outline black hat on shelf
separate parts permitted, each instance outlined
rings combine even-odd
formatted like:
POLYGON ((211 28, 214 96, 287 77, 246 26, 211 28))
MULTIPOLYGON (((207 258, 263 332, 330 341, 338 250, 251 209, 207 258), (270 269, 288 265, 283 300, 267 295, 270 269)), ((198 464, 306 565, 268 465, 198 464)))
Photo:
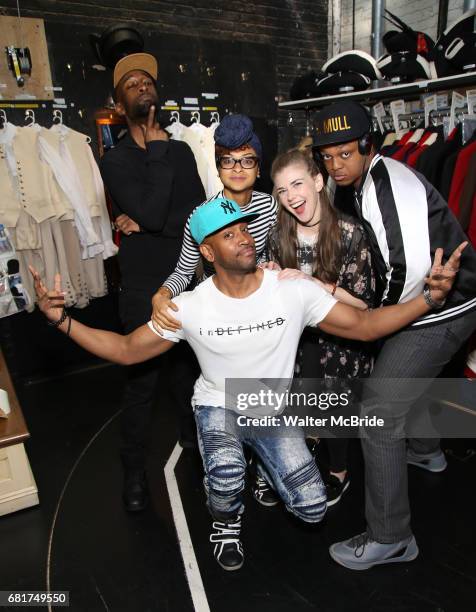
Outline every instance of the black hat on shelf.
POLYGON ((435 45, 434 41, 425 33, 413 30, 399 18, 389 11, 385 10, 386 15, 383 17, 399 30, 391 30, 385 33, 382 40, 389 54, 402 51, 411 51, 421 55, 428 60, 435 45))
POLYGON ((320 95, 317 90, 317 83, 324 75, 322 72, 310 71, 296 78, 293 83, 290 90, 290 100, 299 100, 307 98, 317 97, 320 95))
POLYGON ((466 12, 451 26, 444 31, 437 41, 435 47, 432 52, 431 57, 434 63, 436 73, 438 77, 443 77, 461 73, 461 72, 474 70, 476 62, 476 8, 466 12))
POLYGON ((464 37, 458 37, 453 40, 445 51, 445 58, 461 73, 476 70, 476 32, 464 35, 464 37))
POLYGON ((432 65, 423 56, 411 51, 401 51, 382 56, 377 62, 377 66, 386 79, 390 80, 393 84, 412 82, 419 79, 430 79, 436 76, 432 71, 432 65))
POLYGON ((322 72, 329 74, 333 74, 341 72, 350 72, 359 74, 369 78, 371 80, 381 79, 382 77, 377 67, 375 59, 366 52, 358 50, 352 50, 338 54, 326 62, 321 68, 322 72))
POLYGON ((349 71, 345 71, 334 74, 328 75, 318 81, 316 88, 318 96, 333 95, 365 90, 369 88, 371 84, 371 79, 365 75, 349 71))

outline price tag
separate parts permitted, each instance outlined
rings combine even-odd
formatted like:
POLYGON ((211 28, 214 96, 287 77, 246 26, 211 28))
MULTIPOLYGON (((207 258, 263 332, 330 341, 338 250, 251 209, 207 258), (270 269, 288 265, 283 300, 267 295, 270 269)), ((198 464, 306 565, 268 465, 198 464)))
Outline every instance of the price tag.
POLYGON ((474 90, 468 90, 466 95, 467 95, 468 114, 471 115, 476 114, 476 89, 472 89, 474 90))
POLYGON ((448 94, 437 94, 437 109, 447 109, 449 105, 448 98, 448 94))
POLYGON ((382 120, 382 117, 385 116, 385 111, 384 106, 382 102, 380 102, 373 107, 373 111, 374 115, 377 120, 379 127, 381 133, 383 134, 384 132, 384 128, 382 120))
POLYGON ((429 126, 429 120, 431 111, 436 110, 437 110, 437 96, 438 95, 434 94, 425 98, 424 103, 425 124, 425 128, 429 126))
POLYGON ((397 134, 397 137, 400 138, 402 134, 401 133, 399 118, 400 115, 405 114, 405 101, 401 99, 402 100, 396 100, 391 102, 390 105, 394 126, 397 134))
POLYGON ((452 98, 450 116, 449 132, 451 133, 455 126, 456 122, 456 108, 463 108, 466 104, 466 98, 462 95, 457 92, 452 92, 452 98))

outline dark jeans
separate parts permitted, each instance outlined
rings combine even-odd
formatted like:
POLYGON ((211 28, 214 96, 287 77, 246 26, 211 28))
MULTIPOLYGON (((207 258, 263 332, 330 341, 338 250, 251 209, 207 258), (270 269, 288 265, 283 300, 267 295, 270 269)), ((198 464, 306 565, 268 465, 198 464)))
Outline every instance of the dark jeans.
MULTIPOLYGON (((121 433, 122 439, 121 456, 124 467, 131 469, 144 469, 145 465, 146 450, 152 419, 152 405, 157 384, 161 375, 167 372, 167 383, 174 401, 174 411, 177 415, 180 436, 196 435, 191 404, 194 383, 199 374, 199 368, 194 353, 186 342, 181 342, 167 354, 148 361, 128 367, 127 381, 122 402, 123 408, 121 416, 121 433)), ((125 333, 129 333, 150 320, 152 308, 151 303, 153 291, 143 291, 124 289, 120 292, 119 306, 121 319, 125 333)))

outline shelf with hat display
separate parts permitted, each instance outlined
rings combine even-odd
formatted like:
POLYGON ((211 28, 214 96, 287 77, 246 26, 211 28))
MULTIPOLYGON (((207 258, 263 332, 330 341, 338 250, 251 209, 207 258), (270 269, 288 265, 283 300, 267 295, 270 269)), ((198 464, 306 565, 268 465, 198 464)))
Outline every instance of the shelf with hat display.
POLYGON ((421 94, 439 91, 443 91, 476 85, 476 71, 469 73, 399 85, 382 87, 369 90, 310 98, 279 103, 279 108, 286 110, 303 110, 321 107, 341 99, 353 100, 364 103, 371 103, 381 101, 387 101, 403 97, 408 99, 411 97, 418 98, 421 94))
POLYGON ((387 11, 385 18, 397 29, 386 32, 382 40, 388 52, 377 60, 363 51, 356 50, 343 52, 332 58, 323 65, 320 72, 310 72, 296 79, 290 91, 290 101, 279 103, 279 108, 286 110, 307 110, 321 107, 340 99, 354 100, 368 104, 400 98, 417 99, 421 94, 468 87, 476 84, 476 8, 463 14, 454 24, 445 30, 435 43, 427 34, 415 31, 395 15, 387 11))

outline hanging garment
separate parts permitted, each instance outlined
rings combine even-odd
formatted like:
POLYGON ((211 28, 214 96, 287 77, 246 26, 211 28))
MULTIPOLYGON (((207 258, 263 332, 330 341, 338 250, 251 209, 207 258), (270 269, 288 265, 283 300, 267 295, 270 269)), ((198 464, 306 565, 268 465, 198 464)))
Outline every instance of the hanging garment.
POLYGON ((50 167, 59 185, 70 201, 74 210, 74 219, 79 235, 82 248, 82 258, 86 259, 104 251, 104 247, 94 229, 88 206, 83 188, 76 172, 75 173, 74 164, 67 148, 56 150, 48 141, 44 133, 38 138, 39 150, 41 157, 50 167))
POLYGON ((209 128, 200 124, 194 124, 188 127, 178 121, 174 121, 166 128, 173 139, 182 141, 189 145, 194 155, 199 175, 208 199, 218 191, 222 190, 223 186, 218 176, 215 160, 215 147, 213 135, 218 124, 214 124, 209 128))
POLYGON ((5 134, 1 134, 0 147, 3 152, 0 161, 3 167, 0 171, 2 178, 8 177, 8 180, 2 180, 0 186, 0 215, 7 227, 15 227, 21 209, 29 213, 37 224, 56 215, 56 211, 49 196, 49 170, 47 166, 39 162, 36 155, 31 154, 37 150, 38 134, 36 127, 20 128, 13 126, 5 134))
POLYGON ((75 172, 83 188, 86 201, 92 219, 99 218, 99 224, 94 223, 98 230, 97 232, 100 240, 104 247, 102 254, 104 260, 116 254, 118 249, 112 240, 112 229, 106 202, 104 187, 100 173, 89 143, 89 137, 62 124, 52 126, 48 132, 59 135, 59 152, 64 155, 70 167, 70 172, 75 172))
POLYGON ((415 167, 418 160, 421 155, 431 146, 437 141, 438 137, 438 133, 434 132, 428 131, 421 137, 414 151, 412 151, 406 158, 404 162, 411 166, 415 167))
POLYGON ((432 185, 439 190, 443 197, 446 197, 441 188, 441 184, 444 165, 450 155, 459 149, 461 140, 461 127, 459 126, 451 132, 446 141, 441 141, 432 146, 428 151, 424 151, 417 161, 416 169, 423 174, 432 185))
POLYGON ((476 194, 476 151, 473 151, 469 161, 469 167, 470 171, 466 174, 464 181, 459 203, 459 212, 458 219, 464 231, 468 233, 472 212, 473 204, 473 200, 476 194))
POLYGON ((455 167, 452 177, 449 195, 448 204, 450 208, 457 217, 459 216, 460 199, 467 174, 470 169, 470 161, 474 152, 476 151, 476 141, 468 144, 461 149, 457 156, 455 167))
POLYGON ((219 177, 216 163, 214 133, 218 124, 216 123, 209 127, 204 126, 198 123, 194 123, 187 129, 198 134, 200 147, 201 147, 200 156, 204 158, 207 168, 206 186, 205 184, 204 186, 207 198, 208 198, 219 191, 223 190, 223 184, 219 177))

